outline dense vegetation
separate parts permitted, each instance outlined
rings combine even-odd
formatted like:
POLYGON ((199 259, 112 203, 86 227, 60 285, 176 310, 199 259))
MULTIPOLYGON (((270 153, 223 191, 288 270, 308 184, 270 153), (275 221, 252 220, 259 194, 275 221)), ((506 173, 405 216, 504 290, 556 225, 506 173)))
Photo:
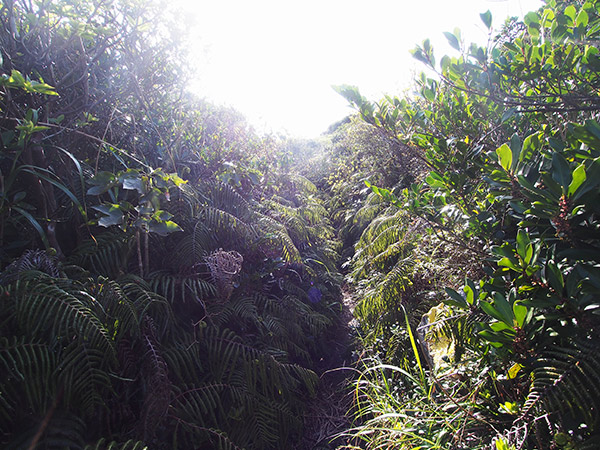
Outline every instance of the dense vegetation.
POLYGON ((445 34, 456 53, 437 62, 428 40, 413 51, 429 70, 418 78, 414 94, 371 102, 350 85, 336 88, 358 111, 315 141, 300 141, 257 135, 238 113, 192 97, 186 90, 185 50, 177 33, 179 19, 160 3, 129 0, 4 0, 0 10, 0 444, 2 448, 79 449, 301 448, 305 409, 316 395, 339 329, 343 278, 356 301, 357 337, 351 394, 353 427, 314 448, 483 449, 594 449, 599 447, 600 361, 597 353, 600 304, 600 257, 598 219, 600 203, 600 50, 600 1, 549 1, 538 11, 507 21, 496 35, 489 12, 480 16, 490 33, 487 45, 465 44, 458 32, 445 34))
MULTIPOLYGON (((387 97, 377 104, 364 99, 356 88, 342 86, 337 89, 355 106, 361 117, 399 150, 393 154, 398 165, 414 164, 410 172, 417 182, 410 185, 399 170, 362 170, 370 192, 360 203, 345 204, 346 232, 359 237, 349 267, 349 280, 355 284, 359 301, 355 313, 361 324, 361 340, 367 351, 356 387, 357 427, 349 433, 357 448, 491 448, 502 449, 599 448, 598 312, 600 293, 598 208, 600 191, 599 58, 600 2, 548 0, 542 10, 525 15, 524 22, 509 20, 497 36, 492 34, 486 46, 462 43, 459 33, 445 33, 457 56, 444 56, 438 65, 428 40, 412 52, 435 76, 421 75, 413 98, 387 97)), ((346 183, 331 185, 335 194, 347 197, 346 183)), ((480 17, 491 31, 492 17, 488 11, 480 17)))
POLYGON ((237 113, 189 97, 185 90, 185 73, 176 40, 170 41, 176 19, 163 15, 164 4, 128 1, 24 1, 3 1, 1 12, 2 75, 0 100, 1 158, 0 240, 2 265, 0 308, 0 444, 3 448, 285 448, 300 439, 303 405, 314 395, 318 380, 315 363, 323 354, 327 330, 335 317, 338 295, 333 234, 313 183, 287 169, 283 146, 255 134, 237 113))

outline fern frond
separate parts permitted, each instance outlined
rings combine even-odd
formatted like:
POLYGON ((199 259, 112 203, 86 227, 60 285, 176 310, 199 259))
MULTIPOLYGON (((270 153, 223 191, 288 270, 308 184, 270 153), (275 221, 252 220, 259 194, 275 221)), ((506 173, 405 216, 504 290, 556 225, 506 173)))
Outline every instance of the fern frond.
POLYGON ((145 396, 140 416, 139 428, 145 440, 152 441, 155 435, 158 425, 162 422, 166 415, 170 404, 172 387, 171 383, 168 377, 168 367, 163 357, 155 326, 151 318, 147 315, 143 317, 142 332, 142 344, 145 351, 142 357, 142 363, 141 372, 146 385, 145 396))
POLYGON ((372 273, 368 285, 362 284, 360 291, 362 298, 355 308, 355 315, 366 324, 370 324, 379 325, 383 316, 395 313, 402 301, 402 295, 411 282, 409 277, 412 264, 412 260, 406 259, 398 261, 394 267, 387 273, 372 273))
POLYGON ((600 359, 598 355, 597 348, 592 342, 575 342, 572 347, 556 346, 548 349, 536 360, 532 374, 533 379, 531 389, 524 406, 523 413, 524 418, 540 412, 546 412, 558 416, 569 416, 582 421, 591 429, 596 429, 599 421, 599 412, 596 406, 600 403, 600 359))
POLYGON ((250 392, 260 392, 265 395, 277 396, 282 395, 288 395, 301 384, 313 395, 318 383, 318 378, 315 373, 308 369, 292 364, 281 363, 271 355, 254 347, 242 343, 240 338, 230 330, 225 329, 221 331, 208 331, 205 341, 207 345, 209 361, 215 379, 231 381, 235 371, 231 370, 241 363, 244 369, 244 384, 250 392))
MULTIPOLYGON (((247 222, 230 212, 212 207, 205 207, 200 212, 197 218, 202 223, 202 227, 194 229, 196 234, 199 229, 206 228, 210 233, 214 233, 216 237, 216 242, 223 243, 227 243, 226 246, 231 249, 242 248, 255 240, 257 234, 253 226, 253 222, 247 222)), ((215 250, 215 248, 209 249, 202 248, 197 250, 215 250)), ((194 247, 198 246, 198 242, 194 242, 194 247)))
POLYGON ((150 285, 138 276, 132 275, 120 278, 119 282, 122 290, 133 304, 138 314, 138 321, 147 315, 151 317, 158 323, 159 337, 162 337, 169 327, 173 320, 173 311, 168 301, 162 296, 152 291, 150 285))
POLYGON ((86 428, 86 424, 83 418, 75 414, 62 411, 55 411, 51 416, 47 415, 48 411, 41 411, 28 415, 26 422, 27 426, 11 437, 11 440, 4 445, 2 449, 11 450, 16 450, 33 448, 54 449, 82 449, 85 441, 86 428))
POLYGON ((96 282, 90 281, 85 288, 94 295, 96 302, 92 305, 98 317, 105 325, 110 336, 113 336, 117 340, 123 336, 138 336, 140 329, 140 323, 137 310, 133 302, 126 296, 121 287, 117 282, 101 277, 100 276, 96 282))
POLYGON ((213 448, 217 450, 244 450, 244 448, 237 445, 234 442, 225 432, 219 429, 209 428, 203 427, 195 423, 182 421, 180 418, 177 422, 178 425, 176 429, 174 439, 176 442, 183 441, 182 446, 175 447, 174 450, 179 448, 185 450, 189 448, 196 447, 200 444, 211 445, 204 448, 213 448))
POLYGON ((244 217, 250 215, 252 209, 247 200, 238 193, 231 185, 221 182, 209 183, 206 193, 213 207, 227 211, 239 217, 244 217))
POLYGON ((194 336, 187 332, 183 337, 183 339, 179 339, 167 346, 163 347, 162 355, 168 367, 169 375, 175 385, 191 383, 195 382, 202 377, 204 372, 203 361, 204 356, 202 347, 199 341, 200 337, 194 336))
POLYGON ((54 278, 58 278, 60 275, 60 271, 58 259, 56 257, 48 255, 45 251, 39 250, 27 250, 17 259, 4 269, 0 275, 0 285, 4 285, 17 280, 22 272, 29 271, 36 271, 45 273, 54 278))
POLYGON ((148 450, 148 447, 141 441, 128 440, 128 441, 121 443, 114 441, 108 441, 104 438, 102 438, 94 444, 89 444, 84 447, 84 450, 148 450))
POLYGON ((317 188, 314 183, 307 178, 299 174, 295 173, 290 175, 289 180, 292 181, 297 189, 307 194, 314 194, 317 192, 317 188))
POLYGON ((148 275, 149 282, 152 290, 168 300, 172 304, 179 301, 184 303, 189 301, 203 303, 206 299, 215 297, 217 293, 216 286, 212 283, 202 279, 196 274, 184 275, 186 274, 176 274, 166 271, 156 271, 148 275))
POLYGON ((199 385, 185 385, 179 386, 175 392, 175 396, 172 405, 176 417, 187 422, 195 423, 203 427, 218 427, 223 425, 227 412, 223 404, 222 397, 224 391, 236 390, 236 388, 225 384, 215 383, 199 385))
POLYGON ((187 245, 192 254, 190 261, 194 261, 194 264, 198 262, 212 250, 218 247, 217 235, 210 225, 210 223, 206 223, 200 220, 197 220, 193 227, 193 231, 189 239, 191 239, 191 245, 186 241, 182 240, 182 245, 187 245))
POLYGON ((90 308, 96 300, 83 290, 81 285, 65 279, 54 279, 44 275, 38 279, 27 282, 17 282, 8 289, 9 295, 14 296, 15 300, 16 321, 24 332, 42 339, 48 336, 60 336, 71 339, 74 335, 81 341, 86 341, 90 347, 98 349, 110 358, 115 358, 116 354, 113 342, 106 328, 90 308))
POLYGON ((37 411, 46 410, 56 390, 52 375, 56 366, 56 354, 45 344, 27 341, 23 338, 11 337, 13 338, 0 337, 0 419, 0 431, 9 432, 3 427, 13 422, 14 411, 17 407, 22 410, 29 409, 37 411))
POLYGON ((104 404, 105 393, 111 389, 111 382, 109 376, 109 366, 106 361, 107 355, 100 349, 87 346, 85 342, 74 341, 60 352, 60 360, 53 375, 64 391, 64 397, 67 404, 87 413, 93 413, 97 407, 104 404))
POLYGON ((76 252, 69 259, 70 263, 88 269, 94 273, 102 275, 114 279, 127 271, 128 259, 133 245, 133 241, 130 236, 123 232, 117 232, 111 231, 97 235, 93 240, 89 240, 83 243, 78 247, 76 252))
POLYGON ((269 216, 284 226, 287 232, 293 239, 296 243, 296 245, 309 241, 310 237, 310 232, 308 228, 308 224, 303 217, 303 208, 297 208, 289 206, 286 206, 274 201, 269 201, 264 203, 269 212, 269 216))
POLYGON ((283 225, 272 218, 261 214, 257 221, 257 225, 264 233, 261 237, 258 243, 260 245, 270 245, 278 249, 281 253, 285 261, 289 263, 301 263, 302 259, 299 251, 288 234, 286 229, 283 225))

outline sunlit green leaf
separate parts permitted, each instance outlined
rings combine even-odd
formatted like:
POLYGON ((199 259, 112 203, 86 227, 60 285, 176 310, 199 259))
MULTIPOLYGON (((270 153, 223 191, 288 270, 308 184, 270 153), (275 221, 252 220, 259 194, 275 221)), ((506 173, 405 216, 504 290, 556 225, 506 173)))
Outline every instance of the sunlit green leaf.
POLYGON ((516 301, 513 305, 513 311, 515 323, 519 328, 523 328, 528 311, 527 307, 522 305, 520 302, 516 301))
POLYGON ((578 14, 575 20, 575 25, 578 26, 582 25, 581 26, 585 27, 587 26, 589 21, 589 17, 586 11, 582 8, 578 14))
POLYGON ((568 17, 573 21, 575 21, 577 11, 574 5, 570 5, 564 10, 564 14, 568 17))
POLYGON ((537 132, 532 134, 531 134, 524 139, 521 152, 519 156, 519 160, 520 162, 529 160, 533 154, 541 148, 542 141, 541 140, 542 132, 537 132))
POLYGON ((572 196, 586 180, 586 174, 585 165, 581 164, 573 171, 572 176, 572 180, 568 188, 568 196, 572 196))
POLYGON ((496 150, 499 160, 500 164, 505 171, 508 172, 510 171, 512 165, 513 157, 511 148, 506 144, 504 144, 496 150))
POLYGON ((150 222, 149 227, 149 232, 159 234, 157 235, 165 236, 171 233, 178 231, 182 231, 182 229, 179 225, 172 221, 164 221, 162 222, 150 222))

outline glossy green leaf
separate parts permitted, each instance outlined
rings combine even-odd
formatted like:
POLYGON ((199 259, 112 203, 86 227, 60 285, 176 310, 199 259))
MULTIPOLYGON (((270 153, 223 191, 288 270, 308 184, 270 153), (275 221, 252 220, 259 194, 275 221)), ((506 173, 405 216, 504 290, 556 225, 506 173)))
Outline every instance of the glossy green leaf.
POLYGON ((514 320, 513 309, 511 303, 504 295, 496 291, 493 296, 494 300, 493 304, 495 309, 498 311, 502 318, 500 320, 511 326, 513 325, 513 318, 514 320))
POLYGON ((506 144, 504 144, 496 150, 499 159, 499 163, 506 172, 510 172, 510 169, 512 165, 513 158, 512 149, 506 144))
POLYGON ((494 331, 498 332, 503 331, 513 332, 513 327, 501 321, 497 321, 499 322, 494 322, 490 324, 490 328, 494 331))
POLYGON ((161 210, 157 210, 152 216, 152 218, 157 221, 166 221, 172 218, 174 214, 172 214, 167 211, 161 210))
POLYGON ((425 99, 431 102, 433 102, 435 99, 435 92, 428 88, 424 88, 422 91, 422 93, 425 99))
POLYGON ((530 240, 529 236, 525 230, 519 228, 516 239, 517 245, 517 252, 526 265, 530 263, 533 253, 533 247, 530 240))
POLYGON ((499 260, 497 264, 502 267, 507 267, 517 272, 521 272, 522 269, 519 266, 514 258, 504 257, 499 260))
POLYGON ((589 17, 586 11, 582 8, 575 19, 575 25, 577 26, 581 26, 585 27, 588 25, 589 21, 589 17))
POLYGON ((94 176, 90 179, 88 181, 89 184, 96 185, 103 185, 110 184, 116 182, 116 178, 114 174, 112 172, 104 171, 100 171, 94 176))
POLYGON ((465 297, 468 304, 473 305, 474 303, 475 297, 475 293, 474 289, 470 286, 469 285, 465 285, 464 287, 465 297))
POLYGON ((98 225, 105 227, 122 224, 124 220, 123 212, 118 204, 101 204, 103 205, 92 206, 92 208, 98 211, 104 215, 98 220, 98 225))
POLYGON ((157 235, 165 236, 171 233, 178 231, 182 231, 182 229, 179 225, 172 221, 163 221, 161 222, 151 222, 149 225, 149 232, 159 234, 157 235))
POLYGON ((515 108, 507 108, 503 113, 500 122, 503 123, 514 117, 517 112, 517 109, 515 108))
POLYGON ((553 289, 554 289, 560 296, 562 292, 564 287, 564 280, 562 272, 558 267, 553 261, 549 261, 546 266, 545 274, 548 282, 553 289))
POLYGON ((572 180, 572 176, 570 166, 566 159, 561 153, 555 152, 552 157, 552 178, 562 187, 563 193, 567 193, 570 184, 572 180))
POLYGON ((586 180, 586 174, 585 165, 581 164, 573 171, 572 176, 572 180, 568 188, 568 196, 572 196, 586 180))
POLYGON ((139 194, 144 194, 144 190, 142 180, 140 176, 127 176, 122 178, 122 183, 123 189, 130 190, 137 190, 139 194))
POLYGON ((574 22, 577 14, 577 11, 575 7, 576 6, 570 5, 564 10, 564 14, 568 17, 574 22))
POLYGON ((539 25, 540 21, 539 13, 535 12, 530 12, 525 15, 523 20, 526 25, 528 26, 535 25, 539 25))
POLYGON ((542 133, 540 132, 531 134, 524 139, 521 151, 519 157, 519 162, 528 161, 531 157, 531 156, 541 148, 541 139, 542 133))
POLYGON ((500 311, 496 304, 492 305, 491 303, 483 300, 480 304, 481 309, 489 316, 495 319, 504 323, 509 327, 513 326, 512 310, 508 317, 504 312, 500 311))
POLYGON ((477 334, 492 343, 493 346, 497 347, 501 347, 501 344, 510 344, 514 340, 507 336, 502 332, 495 332, 487 330, 482 330, 477 334), (494 343, 499 343, 495 346, 494 343))
POLYGON ((522 329, 528 312, 528 308, 520 303, 521 302, 517 301, 513 304, 513 312, 515 324, 517 326, 522 329))
POLYGON ((598 185, 600 185, 600 158, 597 158, 587 167, 586 172, 586 179, 576 192, 574 196, 575 200, 580 197, 597 188, 598 185))
POLYGON ((444 303, 445 303, 462 308, 464 308, 468 307, 468 304, 463 296, 453 289, 449 288, 445 288, 445 291, 450 298, 451 299, 444 299, 444 303))

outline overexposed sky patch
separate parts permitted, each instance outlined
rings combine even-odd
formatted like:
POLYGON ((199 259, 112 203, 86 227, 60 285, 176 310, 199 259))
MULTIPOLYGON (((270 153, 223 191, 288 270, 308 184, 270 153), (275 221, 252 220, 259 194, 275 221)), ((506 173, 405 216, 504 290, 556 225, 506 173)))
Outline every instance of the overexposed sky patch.
POLYGON ((230 105, 242 112, 259 131, 282 133, 300 137, 315 137, 333 123, 351 112, 345 100, 333 91, 331 85, 348 84, 358 86, 365 96, 376 100, 384 94, 398 94, 409 86, 410 80, 422 67, 408 52, 427 37, 433 42, 438 61, 442 55, 451 51, 442 32, 460 28, 466 41, 486 42, 487 32, 478 14, 490 10, 493 15, 493 26, 499 29, 507 15, 520 16, 543 5, 541 0, 425 0, 410 2, 399 0, 302 0, 178 0, 184 8, 193 46, 192 58, 196 76, 191 86, 197 94, 219 104, 230 105))

